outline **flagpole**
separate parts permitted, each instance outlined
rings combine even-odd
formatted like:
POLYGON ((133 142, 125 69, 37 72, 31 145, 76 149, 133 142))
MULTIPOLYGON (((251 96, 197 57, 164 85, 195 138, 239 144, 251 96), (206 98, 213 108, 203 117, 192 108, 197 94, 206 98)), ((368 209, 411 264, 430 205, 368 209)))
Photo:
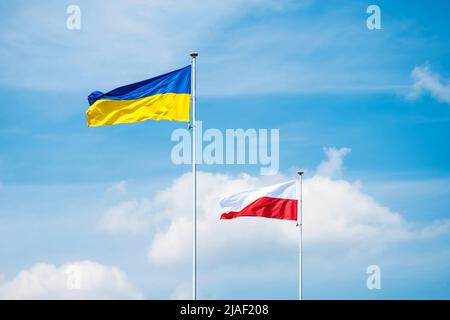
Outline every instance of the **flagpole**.
POLYGON ((303 177, 304 172, 303 171, 299 171, 297 172, 298 176, 297 178, 298 186, 298 210, 297 225, 299 228, 299 276, 298 281, 299 279, 298 288, 298 299, 302 301, 302 244, 302 235, 303 213, 303 195, 302 191, 303 177))
POLYGON ((197 241, 197 224, 196 213, 197 201, 196 194, 197 190, 196 171, 196 59, 198 55, 198 52, 193 52, 189 55, 192 57, 191 67, 192 65, 191 91, 192 95, 192 123, 191 125, 193 130, 192 139, 192 174, 193 178, 192 182, 193 196, 193 231, 192 236, 193 244, 192 251, 193 259, 192 282, 192 296, 193 300, 196 300, 196 289, 197 257, 196 253, 197 241))

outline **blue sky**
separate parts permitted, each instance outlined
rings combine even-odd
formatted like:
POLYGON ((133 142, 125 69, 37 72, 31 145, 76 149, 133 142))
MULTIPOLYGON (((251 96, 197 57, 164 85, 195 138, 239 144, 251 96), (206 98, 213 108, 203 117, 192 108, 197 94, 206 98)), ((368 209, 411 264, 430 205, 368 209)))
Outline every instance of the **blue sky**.
MULTIPOLYGON (((377 238, 348 238, 344 229, 335 234, 345 240, 335 241, 313 229, 305 241, 304 298, 450 298, 449 265, 450 154, 448 146, 450 109, 450 47, 447 2, 403 1, 375 1, 382 13, 382 30, 367 30, 366 25, 368 1, 279 1, 263 0, 190 3, 186 1, 74 1, 81 9, 81 30, 71 31, 66 28, 68 2, 50 1, 36 5, 22 0, 0 4, 0 94, 2 98, 0 116, 0 264, 0 297, 11 297, 19 280, 19 272, 41 263, 58 267, 68 263, 88 260, 108 276, 112 268, 119 268, 127 277, 130 288, 94 286, 94 295, 109 297, 108 289, 121 297, 169 298, 187 295, 190 281, 189 245, 183 246, 182 238, 170 238, 170 229, 176 233, 190 217, 189 189, 182 190, 190 166, 174 166, 170 160, 172 130, 186 125, 174 122, 148 122, 110 127, 86 128, 87 95, 94 90, 104 91, 187 65, 191 50, 198 50, 198 114, 205 128, 280 128, 280 175, 260 178, 258 165, 199 166, 206 191, 216 178, 231 184, 217 193, 263 184, 293 176, 293 168, 304 167, 311 185, 326 183, 322 190, 342 190, 344 183, 353 186, 342 198, 351 194, 361 201, 368 201, 367 210, 353 205, 350 218, 377 229, 377 238), (323 160, 328 162, 324 147, 352 148, 328 180, 321 180, 318 167, 323 160), (382 271, 382 290, 370 291, 365 287, 367 265, 378 264, 382 271), (111 212, 123 212, 123 228, 105 228, 100 221, 111 212), (395 231, 384 233, 385 222, 398 213, 404 222, 389 225, 395 231), (176 250, 159 243, 173 239, 176 250), (173 204, 164 199, 164 191, 173 195, 173 204), (386 214, 386 220, 378 220, 377 214, 386 214)), ((213 242, 209 248, 200 246, 199 298, 296 298, 296 242, 266 242, 291 227, 278 222, 248 223, 216 226, 219 213, 205 208, 204 227, 231 234, 229 243, 213 242), (230 228, 253 228, 245 248, 235 247, 242 240, 230 228), (257 230, 270 233, 273 226, 273 234, 259 239, 257 230), (240 275, 230 276, 232 270, 239 270, 240 275)), ((309 213, 329 219, 328 212, 316 211, 314 202, 309 213)), ((199 194, 208 209, 215 198, 199 194)), ((55 289, 53 293, 41 292, 41 298, 64 293, 55 289)), ((335 208, 340 215, 351 199, 335 208)), ((208 243, 213 235, 205 231, 203 241, 208 243)))

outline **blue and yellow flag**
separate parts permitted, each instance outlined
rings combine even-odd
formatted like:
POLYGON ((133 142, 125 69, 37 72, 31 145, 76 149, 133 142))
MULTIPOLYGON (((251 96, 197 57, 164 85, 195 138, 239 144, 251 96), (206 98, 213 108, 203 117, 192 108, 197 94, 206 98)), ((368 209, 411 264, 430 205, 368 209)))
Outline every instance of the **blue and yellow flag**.
POLYGON ((121 123, 133 123, 151 119, 156 120, 171 120, 188 122, 190 118, 191 74, 191 66, 190 65, 181 69, 143 81, 118 88, 106 93, 96 91, 90 94, 88 98, 90 106, 86 113, 87 117, 88 126, 92 126, 113 125, 121 123))

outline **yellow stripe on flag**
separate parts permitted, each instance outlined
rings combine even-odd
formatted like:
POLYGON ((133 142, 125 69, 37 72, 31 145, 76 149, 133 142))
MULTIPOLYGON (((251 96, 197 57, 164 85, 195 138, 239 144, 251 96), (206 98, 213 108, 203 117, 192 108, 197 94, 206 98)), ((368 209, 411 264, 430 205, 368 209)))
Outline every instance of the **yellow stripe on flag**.
POLYGON ((112 100, 104 99, 98 100, 87 110, 88 127, 107 125, 113 125, 121 123, 129 123, 138 122, 151 119, 154 120, 171 120, 189 122, 190 116, 190 94, 170 93, 163 93, 132 100, 112 100))

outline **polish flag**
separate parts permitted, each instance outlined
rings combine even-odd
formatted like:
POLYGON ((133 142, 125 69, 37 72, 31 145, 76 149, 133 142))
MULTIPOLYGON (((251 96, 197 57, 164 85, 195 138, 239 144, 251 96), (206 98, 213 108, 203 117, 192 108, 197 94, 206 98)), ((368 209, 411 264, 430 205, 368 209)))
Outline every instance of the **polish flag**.
POLYGON ((222 211, 221 219, 231 219, 242 216, 251 216, 297 221, 298 200, 297 185, 297 180, 290 181, 266 187, 255 191, 243 192, 227 197, 221 199, 219 203, 222 211))

